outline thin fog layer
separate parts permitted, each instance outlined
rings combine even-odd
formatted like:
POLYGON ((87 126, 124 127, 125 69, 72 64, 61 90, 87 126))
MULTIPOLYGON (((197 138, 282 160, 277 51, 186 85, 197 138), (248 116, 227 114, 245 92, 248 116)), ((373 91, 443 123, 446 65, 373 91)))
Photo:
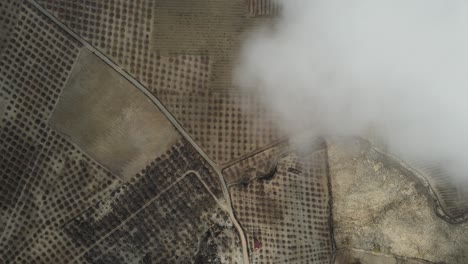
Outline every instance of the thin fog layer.
POLYGON ((235 73, 235 80, 239 86, 258 96, 263 103, 278 115, 278 125, 292 135, 305 132, 319 136, 364 136, 370 129, 376 131, 392 151, 407 159, 433 160, 447 164, 454 170, 454 174, 468 179, 468 1, 412 0, 281 0, 283 12, 275 24, 251 33, 244 43, 239 66, 235 73))

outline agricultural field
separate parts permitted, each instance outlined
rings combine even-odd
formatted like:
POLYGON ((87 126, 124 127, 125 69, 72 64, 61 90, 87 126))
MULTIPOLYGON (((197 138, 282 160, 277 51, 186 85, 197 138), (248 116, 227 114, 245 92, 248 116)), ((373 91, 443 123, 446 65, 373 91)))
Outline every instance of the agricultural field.
POLYGON ((413 162, 403 163, 371 139, 335 139, 317 137, 315 145, 300 146, 277 126, 278 115, 260 103, 259 99, 235 87, 232 75, 245 36, 264 27, 274 27, 282 9, 278 2, 269 0, 4 0, 0 4, 0 263, 282 263, 389 263, 465 263, 468 258, 468 202, 468 188, 457 188, 443 176, 446 172, 433 164, 413 162))

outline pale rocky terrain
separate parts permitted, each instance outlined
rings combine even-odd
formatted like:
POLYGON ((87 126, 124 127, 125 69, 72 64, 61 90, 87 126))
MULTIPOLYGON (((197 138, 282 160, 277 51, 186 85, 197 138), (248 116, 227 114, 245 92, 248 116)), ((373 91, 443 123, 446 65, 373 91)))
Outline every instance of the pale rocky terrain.
POLYGON ((396 162, 372 148, 366 141, 358 140, 331 140, 329 146, 329 160, 333 199, 333 218, 334 232, 337 248, 352 248, 379 253, 426 260, 436 263, 465 263, 468 258, 468 223, 450 224, 439 217, 435 214, 433 197, 429 195, 427 189, 416 176, 408 172, 396 162))

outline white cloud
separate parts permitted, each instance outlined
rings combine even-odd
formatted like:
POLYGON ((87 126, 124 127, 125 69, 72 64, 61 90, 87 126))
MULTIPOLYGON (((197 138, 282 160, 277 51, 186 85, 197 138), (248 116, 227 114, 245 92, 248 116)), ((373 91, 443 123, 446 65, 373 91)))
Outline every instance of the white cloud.
POLYGON ((279 116, 278 124, 291 134, 306 130, 318 135, 329 136, 355 136, 365 134, 371 126, 377 129, 392 151, 411 159, 436 160, 450 163, 458 175, 468 175, 467 149, 468 141, 468 1, 454 0, 283 0, 283 13, 274 26, 254 32, 245 40, 235 78, 238 85, 260 97, 262 102, 279 116))

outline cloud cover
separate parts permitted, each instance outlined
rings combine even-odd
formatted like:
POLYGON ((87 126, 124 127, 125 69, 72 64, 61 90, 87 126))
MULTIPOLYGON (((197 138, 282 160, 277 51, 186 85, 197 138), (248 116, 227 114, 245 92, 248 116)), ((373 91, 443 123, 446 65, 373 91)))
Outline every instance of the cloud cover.
POLYGON ((282 13, 273 26, 267 26, 250 34, 244 42, 235 76, 235 84, 259 97, 261 102, 278 115, 278 125, 291 135, 305 131, 318 136, 363 136, 371 129, 376 131, 392 152, 406 159, 419 160, 432 160, 450 165, 453 173, 466 179, 468 173, 468 2, 455 0, 281 0, 282 13))

